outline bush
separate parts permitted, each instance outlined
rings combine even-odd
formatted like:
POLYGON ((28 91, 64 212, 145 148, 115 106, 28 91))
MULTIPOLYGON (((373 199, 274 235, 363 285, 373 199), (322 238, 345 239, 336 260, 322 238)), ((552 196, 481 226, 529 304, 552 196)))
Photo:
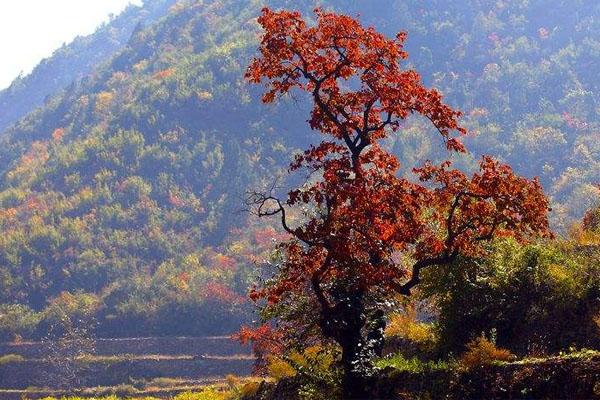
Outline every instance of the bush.
POLYGON ((63 291, 60 295, 52 299, 42 313, 43 317, 39 326, 46 332, 51 332, 54 334, 61 334, 64 323, 90 323, 100 306, 100 297, 94 294, 81 292, 72 293, 63 291))
POLYGON ((241 387, 240 391, 240 395, 242 399, 249 397, 255 396, 258 392, 261 386, 261 382, 253 381, 245 384, 241 387))
POLYGON ((600 338, 594 317, 600 310, 600 266, 597 261, 600 249, 581 251, 576 242, 568 241, 521 245, 512 240, 502 240, 493 244, 490 255, 481 259, 463 259, 450 266, 429 270, 422 289, 424 295, 435 300, 439 310, 439 319, 437 325, 440 353, 462 353, 466 345, 483 333, 496 332, 498 345, 520 355, 536 354, 550 354, 573 347, 598 347, 600 338))
POLYGON ((402 312, 392 314, 389 319, 385 332, 387 347, 394 351, 399 350, 407 355, 411 355, 416 352, 421 355, 429 354, 433 350, 437 343, 437 339, 434 324, 420 321, 418 316, 424 310, 420 310, 413 304, 406 304, 402 312))
POLYGON ((267 359, 267 375, 276 381, 278 381, 282 379, 291 377, 296 376, 296 371, 290 363, 278 357, 269 356, 267 359))
POLYGON ((512 361, 517 358, 508 350, 496 347, 495 344, 483 336, 481 336, 467 344, 467 350, 461 357, 459 361, 462 366, 467 369, 492 364, 496 362, 503 362, 512 361))
POLYGON ((338 394, 339 372, 335 364, 338 358, 338 350, 334 348, 321 346, 310 346, 302 351, 292 351, 286 355, 279 357, 269 357, 267 365, 267 369, 269 376, 277 381, 292 378, 299 383, 299 387, 297 395, 302 399, 308 399, 312 400, 337 398, 338 394))

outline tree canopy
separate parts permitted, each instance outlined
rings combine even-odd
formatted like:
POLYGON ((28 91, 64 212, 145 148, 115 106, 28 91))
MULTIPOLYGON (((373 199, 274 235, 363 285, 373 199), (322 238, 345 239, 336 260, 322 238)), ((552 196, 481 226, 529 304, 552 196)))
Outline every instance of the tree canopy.
POLYGON ((316 25, 308 25, 298 12, 264 10, 258 20, 264 31, 257 58, 250 64, 246 77, 253 83, 267 82, 263 102, 270 103, 295 89, 309 93, 313 105, 309 122, 311 128, 325 135, 326 139, 297 156, 289 169, 308 171, 307 183, 289 192, 284 203, 271 194, 251 193, 248 200, 259 216, 280 215, 282 226, 293 238, 280 246, 282 260, 273 277, 250 295, 256 300, 266 298, 268 309, 285 305, 293 308, 300 297, 316 306, 304 308, 304 313, 281 315, 283 335, 290 337, 288 324, 300 324, 305 332, 315 324, 317 334, 340 345, 342 353, 344 398, 364 398, 362 379, 368 371, 368 364, 382 333, 379 321, 382 311, 377 303, 392 298, 394 292, 407 295, 420 281, 420 274, 423 269, 452 263, 459 256, 470 257, 484 252, 484 243, 498 236, 511 236, 519 240, 550 235, 547 216, 548 202, 537 179, 530 180, 515 175, 511 168, 485 156, 480 163, 480 171, 469 177, 446 161, 438 165, 428 162, 413 169, 417 179, 399 176, 399 160, 379 143, 391 134, 402 135, 402 122, 413 114, 422 115, 434 125, 450 152, 465 152, 460 136, 467 132, 457 121, 461 114, 443 103, 440 92, 424 87, 416 70, 401 68, 407 54, 403 48, 406 34, 400 33, 392 40, 348 16, 316 10, 316 25), (399 257, 412 263, 408 270, 399 257), (298 210, 292 223, 289 215, 298 210), (374 322, 377 333, 369 327, 374 322))

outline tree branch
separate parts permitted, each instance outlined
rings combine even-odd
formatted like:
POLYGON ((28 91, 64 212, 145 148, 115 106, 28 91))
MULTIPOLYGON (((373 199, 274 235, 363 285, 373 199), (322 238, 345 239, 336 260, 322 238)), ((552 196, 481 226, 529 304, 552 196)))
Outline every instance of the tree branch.
POLYGON ((451 253, 447 253, 442 256, 420 260, 413 265, 412 270, 412 275, 409 281, 408 281, 403 284, 396 284, 394 287, 397 293, 407 296, 411 296, 411 290, 421 282, 420 274, 422 270, 428 267, 436 265, 448 265, 454 261, 458 255, 458 251, 455 250, 451 253))

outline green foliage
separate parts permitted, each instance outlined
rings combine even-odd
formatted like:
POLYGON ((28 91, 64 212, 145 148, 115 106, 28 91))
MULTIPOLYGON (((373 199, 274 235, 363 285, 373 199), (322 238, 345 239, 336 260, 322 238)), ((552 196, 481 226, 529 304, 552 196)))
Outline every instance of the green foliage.
POLYGON ((491 258, 479 260, 463 260, 450 267, 430 272, 424 287, 424 296, 433 296, 439 307, 440 315, 438 326, 441 349, 445 352, 462 352, 465 345, 483 334, 495 334, 498 345, 519 354, 548 354, 574 346, 581 347, 596 346, 600 338, 592 320, 600 308, 599 298, 600 278, 597 249, 582 250, 575 241, 559 241, 541 244, 519 245, 513 241, 506 240, 494 243, 491 258))
POLYGON ((401 353, 397 353, 377 360, 375 364, 377 368, 383 369, 389 367, 401 372, 419 373, 437 371, 441 370, 445 371, 450 370, 455 367, 455 363, 450 361, 423 361, 417 357, 413 357, 408 359, 401 353))
POLYGON ((12 340, 21 335, 29 335, 33 332, 40 320, 41 316, 40 314, 35 312, 27 306, 18 304, 4 304, 0 306, 0 337, 6 340, 12 340))
POLYGON ((104 335, 167 334, 193 335, 230 333, 247 316, 244 296, 249 278, 249 268, 265 246, 256 243, 274 236, 260 237, 260 228, 231 232, 244 223, 245 216, 236 212, 243 189, 275 171, 289 148, 284 144, 274 147, 263 138, 269 135, 256 106, 240 99, 247 89, 236 84, 242 79, 244 64, 239 61, 240 53, 249 54, 253 33, 236 28, 258 10, 254 4, 241 12, 232 0, 206 7, 191 1, 168 11, 161 6, 170 1, 153 0, 144 7, 165 14, 160 22, 136 29, 129 43, 112 61, 98 68, 94 75, 49 99, 46 105, 4 133, 0 169, 0 304, 17 304, 21 311, 29 308, 42 322, 0 328, 0 340, 10 339, 16 334, 38 338, 59 317, 77 318, 82 309, 90 312, 99 322, 99 333, 104 335), (81 301, 93 298, 93 310, 81 301), (238 117, 231 118, 230 111, 238 107, 238 117), (235 254, 228 249, 234 242, 237 247, 235 254))
POLYGON ((161 17, 166 10, 175 0, 147 0, 142 7, 131 6, 125 9, 123 13, 111 19, 109 23, 102 24, 93 35, 79 36, 71 43, 56 50, 51 57, 44 60, 28 75, 17 77, 8 88, 0 91, 0 107, 4 110, 0 118, 0 131, 2 131, 35 108, 42 105, 46 97, 61 91, 80 77, 91 73, 100 64, 124 47, 139 23, 150 23, 161 17))

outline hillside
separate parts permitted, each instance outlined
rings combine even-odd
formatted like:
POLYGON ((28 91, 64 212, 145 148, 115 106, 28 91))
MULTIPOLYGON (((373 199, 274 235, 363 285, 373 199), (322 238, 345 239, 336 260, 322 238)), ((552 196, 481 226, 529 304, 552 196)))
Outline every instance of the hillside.
POLYGON ((106 65, 53 99, 7 132, 1 164, 6 188, 0 195, 3 209, 1 255, 3 267, 2 303, 17 302, 25 307, 12 306, 6 315, 17 314, 24 320, 24 334, 43 333, 64 314, 89 314, 100 320, 100 330, 107 335, 147 334, 219 333, 235 329, 240 323, 240 307, 247 282, 241 267, 250 247, 257 248, 260 235, 230 240, 232 249, 227 255, 209 247, 223 244, 224 236, 244 218, 239 199, 248 183, 269 172, 265 169, 283 163, 286 148, 274 140, 261 139, 269 134, 256 105, 248 102, 247 88, 241 82, 243 65, 238 62, 240 52, 249 49, 250 33, 236 28, 252 18, 252 14, 240 14, 231 3, 172 7, 166 17, 158 23, 135 33, 125 48, 106 65))
MULTIPOLYGON (((243 72, 257 45, 255 19, 262 5, 250 0, 183 1, 167 8, 168 2, 147 2, 148 12, 131 9, 81 43, 70 44, 8 90, 37 100, 54 91, 44 105, 4 131, 0 144, 0 305, 0 337, 42 336, 65 315, 97 320, 101 335, 170 334, 215 334, 234 330, 248 315, 244 297, 254 262, 262 262, 276 232, 240 212, 245 188, 268 185, 285 167, 295 149, 304 147, 310 138, 303 129, 307 105, 291 100, 266 109, 259 103, 256 90, 243 82, 243 72), (114 43, 100 52, 95 45, 114 33, 114 43), (78 66, 67 73, 58 73, 63 62, 78 66), (67 56, 72 52, 80 58, 77 62, 67 56), (86 76, 58 91, 80 75, 86 76), (78 50, 79 44, 94 54, 78 50), (38 83, 55 81, 52 87, 38 83)), ((596 200, 592 183, 600 181, 599 87, 593 70, 600 64, 600 6, 592 1, 560 1, 550 11, 542 1, 469 1, 448 3, 435 0, 354 2, 322 1, 323 5, 359 17, 390 35, 407 29, 409 60, 422 74, 426 83, 440 88, 451 104, 465 111, 465 120, 473 135, 466 141, 474 156, 458 160, 468 169, 480 153, 491 153, 512 163, 517 171, 529 176, 539 175, 553 202, 555 227, 565 228, 596 200)), ((405 160, 421 160, 437 156, 420 120, 411 120, 389 145, 405 160)), ((29 109, 15 100, 5 100, 0 126, 9 123, 29 109)), ((269 6, 297 8, 308 14, 315 2, 271 0, 269 6)))
POLYGON ((2 131, 35 108, 42 105, 46 97, 53 95, 62 90, 72 83, 84 77, 100 64, 104 63, 125 45, 138 24, 150 24, 165 13, 174 0, 153 0, 145 2, 143 7, 130 6, 115 18, 99 27, 94 34, 82 37, 77 37, 73 42, 58 49, 48 58, 43 60, 30 74, 16 78, 9 87, 0 91, 0 131, 2 131))

